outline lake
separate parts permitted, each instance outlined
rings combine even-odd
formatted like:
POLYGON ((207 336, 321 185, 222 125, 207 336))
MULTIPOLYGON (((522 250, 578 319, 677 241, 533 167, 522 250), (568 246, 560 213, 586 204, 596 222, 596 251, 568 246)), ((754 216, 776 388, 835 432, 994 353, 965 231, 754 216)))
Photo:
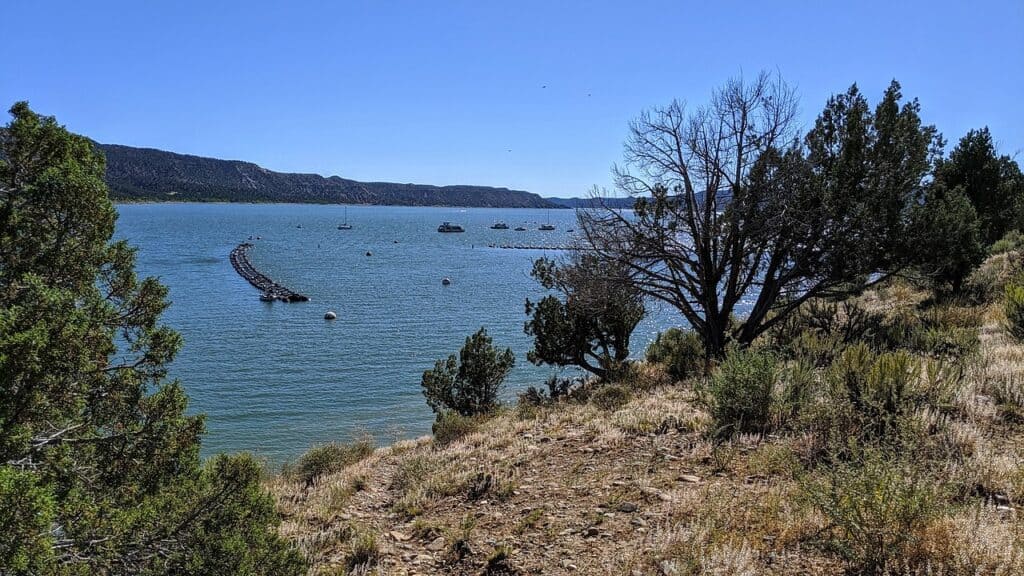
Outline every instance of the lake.
MULTIPOLYGON (((206 413, 208 433, 202 446, 206 456, 221 451, 250 451, 274 465, 296 457, 313 444, 346 439, 369 432, 380 444, 429 433, 432 415, 420 391, 420 376, 438 359, 458 351, 466 336, 485 325, 497 345, 512 347, 518 361, 508 380, 507 399, 531 385, 540 386, 553 369, 533 366, 525 358, 532 342, 523 332, 525 298, 538 299, 544 292, 529 275, 534 258, 561 255, 558 251, 489 248, 489 244, 564 245, 576 224, 573 210, 487 209, 310 205, 181 204, 120 204, 117 234, 138 248, 139 275, 156 276, 169 287, 172 303, 163 320, 183 335, 186 344, 171 367, 171 376, 181 380, 191 399, 190 411, 206 413), (280 283, 311 298, 309 303, 261 303, 258 292, 237 274, 228 262, 229 251, 252 236, 251 260, 258 269, 280 283), (436 231, 442 220, 465 226, 465 234, 442 234, 436 231), (509 223, 508 231, 488 228, 498 219, 509 223), (337 321, 324 321, 327 310, 337 311, 337 321), (347 214, 352 230, 337 230, 347 214), (538 231, 539 224, 555 224, 556 231, 538 231), (521 225, 529 229, 521 233, 510 229, 521 225), (443 287, 444 276, 453 282, 443 287)), ((658 330, 681 321, 676 314, 657 308, 638 328, 633 339, 633 354, 641 352, 658 330)))

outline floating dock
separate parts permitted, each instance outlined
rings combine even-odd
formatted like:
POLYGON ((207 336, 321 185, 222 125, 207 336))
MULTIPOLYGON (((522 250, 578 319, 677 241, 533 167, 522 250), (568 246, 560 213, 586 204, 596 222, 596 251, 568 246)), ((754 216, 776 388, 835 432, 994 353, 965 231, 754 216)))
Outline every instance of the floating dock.
POLYGON ((236 272, 271 300, 277 300, 287 302, 305 302, 309 300, 308 296, 300 294, 278 284, 257 270, 249 260, 248 251, 255 246, 250 243, 242 243, 230 252, 230 261, 236 272))

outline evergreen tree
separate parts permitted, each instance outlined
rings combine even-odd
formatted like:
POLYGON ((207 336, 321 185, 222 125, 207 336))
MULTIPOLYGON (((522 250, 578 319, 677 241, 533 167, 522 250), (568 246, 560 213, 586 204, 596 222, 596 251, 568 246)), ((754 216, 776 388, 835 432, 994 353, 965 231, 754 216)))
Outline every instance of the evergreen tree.
POLYGON ((564 299, 549 294, 537 302, 526 301, 525 310, 530 319, 525 324, 525 332, 534 338, 534 346, 527 358, 536 365, 578 366, 601 378, 613 377, 625 364, 629 356, 630 339, 633 331, 645 314, 642 293, 631 283, 627 269, 617 264, 586 253, 575 252, 569 261, 560 265, 549 259, 538 259, 534 264, 532 275, 545 289, 558 291, 564 299))
POLYGON ((300 574, 304 569, 302 558, 277 535, 273 500, 260 487, 260 468, 250 456, 220 456, 203 464, 198 456, 204 419, 186 415, 187 398, 179 383, 166 380, 167 366, 181 346, 181 336, 159 323, 168 291, 153 278, 138 279, 134 271, 135 251, 124 242, 111 242, 116 215, 103 180, 104 158, 87 138, 69 133, 51 117, 38 116, 23 101, 11 107, 12 121, 0 131, 0 535, 0 574, 300 574))
POLYGON ((974 207, 960 187, 948 191, 943 183, 936 183, 929 191, 923 204, 916 209, 913 228, 920 243, 917 249, 920 269, 934 281, 939 289, 949 289, 954 294, 959 293, 965 279, 985 259, 986 251, 983 245, 979 219, 974 207))
POLYGON ((1017 163, 1005 155, 999 156, 988 127, 970 131, 962 138, 946 160, 941 161, 936 170, 936 179, 950 189, 961 187, 975 208, 979 218, 984 244, 988 246, 1001 238, 1010 230, 1020 228, 1024 217, 1024 177, 1017 163))
POLYGON ((428 404, 434 412, 440 416, 448 412, 455 412, 462 416, 472 416, 491 412, 499 406, 499 394, 504 381, 514 365, 515 359, 511 349, 498 350, 484 327, 467 338, 458 358, 453 354, 445 360, 438 360, 433 369, 424 372, 421 384, 428 404))

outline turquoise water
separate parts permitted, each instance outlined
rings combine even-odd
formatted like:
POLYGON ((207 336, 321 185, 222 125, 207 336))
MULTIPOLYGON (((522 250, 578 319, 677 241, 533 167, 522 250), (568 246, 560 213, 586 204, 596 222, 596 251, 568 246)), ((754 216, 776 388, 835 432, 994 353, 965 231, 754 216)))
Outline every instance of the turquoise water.
MULTIPOLYGON (((513 348, 518 362, 509 379, 508 397, 530 385, 540 385, 553 370, 529 364, 524 356, 531 342, 523 332, 524 300, 543 294, 529 274, 533 259, 556 251, 489 248, 489 244, 561 245, 568 241, 576 219, 572 210, 348 207, 349 231, 337 230, 345 215, 342 206, 207 204, 144 204, 119 206, 118 235, 137 247, 139 274, 157 276, 169 287, 172 303, 163 320, 182 334, 186 344, 171 368, 171 375, 181 380, 192 400, 191 410, 208 415, 204 453, 248 450, 275 464, 295 457, 314 443, 346 439, 368 432, 382 443, 429 433, 432 416, 420 392, 420 376, 434 361, 458 350, 466 336, 485 325, 497 344, 513 348), (235 273, 228 260, 229 251, 253 235, 251 258, 258 269, 285 286, 311 297, 310 303, 261 303, 258 292, 235 273), (439 234, 435 228, 445 220, 465 226, 465 234, 439 234), (488 229, 497 220, 528 227, 527 232, 488 229), (538 232, 537 225, 550 221, 558 230, 538 232), (338 319, 329 323, 322 318, 327 310, 337 311, 338 319), (453 280, 450 286, 441 285, 445 275, 453 280)), ((640 352, 659 329, 675 321, 676 316, 658 309, 637 328, 633 348, 640 352)))

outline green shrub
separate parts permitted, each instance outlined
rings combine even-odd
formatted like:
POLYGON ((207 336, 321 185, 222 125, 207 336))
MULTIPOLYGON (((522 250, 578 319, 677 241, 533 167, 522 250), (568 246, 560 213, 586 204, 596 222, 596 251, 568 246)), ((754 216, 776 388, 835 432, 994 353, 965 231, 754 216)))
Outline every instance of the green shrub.
POLYGON ((318 478, 341 470, 364 459, 374 452, 374 443, 372 438, 366 437, 351 443, 331 443, 313 447, 300 457, 296 463, 285 470, 286 474, 298 479, 307 484, 311 484, 318 478))
POLYGON ((699 335, 695 331, 671 328, 658 334, 656 338, 649 346, 646 352, 647 361, 664 365, 669 375, 676 380, 684 380, 693 376, 703 373, 705 366, 705 354, 704 345, 699 335))
POLYGON ((350 554, 345 558, 345 563, 346 573, 353 574, 368 574, 370 569, 376 565, 379 559, 380 553, 379 547, 376 539, 374 535, 369 533, 358 533, 352 538, 350 554))
POLYGON ((443 446, 460 439, 478 430, 481 424, 487 417, 483 415, 469 416, 463 416, 455 412, 447 412, 438 414, 432 426, 432 430, 436 444, 443 446))
POLYGON ((879 452, 868 452, 855 463, 842 463, 828 470, 823 477, 803 481, 804 496, 827 517, 830 530, 828 544, 851 564, 852 572, 859 574, 883 574, 890 570, 906 569, 905 563, 916 557, 915 548, 927 524, 941 512, 940 490, 933 479, 926 476, 916 469, 879 452))
POLYGON ((884 443, 893 445, 915 441, 907 433, 913 431, 906 426, 910 416, 920 409, 927 408, 940 412, 950 409, 963 376, 961 366, 933 360, 921 360, 904 351, 876 354, 863 344, 847 349, 828 373, 832 393, 831 404, 839 409, 831 413, 846 418, 845 423, 832 422, 831 427, 841 432, 840 436, 869 443, 884 443), (843 412, 841 404, 846 404, 850 409, 843 412))
POLYGON ((989 249, 989 255, 996 255, 1011 252, 1018 252, 1024 249, 1024 235, 1017 229, 1011 230, 999 240, 992 244, 989 249))
POLYGON ((887 351, 904 350, 939 357, 958 358, 975 353, 979 347, 977 331, 980 315, 976 313, 970 318, 965 315, 954 311, 954 307, 937 307, 921 312, 906 311, 895 315, 886 321, 873 343, 874 348, 887 351))
POLYGON ((510 348, 502 351, 495 347, 485 328, 481 328, 478 332, 467 338, 458 358, 453 354, 445 360, 438 360, 432 370, 425 371, 422 378, 423 393, 429 406, 437 414, 453 411, 464 416, 469 416, 491 412, 499 406, 499 394, 504 381, 516 361, 510 348))
POLYGON ((1024 286, 1016 283, 1011 283, 1006 286, 1005 292, 1004 309, 1009 333, 1018 340, 1024 341, 1024 286))
POLYGON ((968 278, 965 285, 964 295, 979 304, 985 304, 997 302, 1004 296, 1006 285, 1021 274, 1024 269, 1024 260, 1021 253, 1015 251, 995 255, 990 257, 977 268, 968 278))
POLYGON ((725 358, 713 374, 707 388, 716 436, 727 436, 737 433, 754 433, 767 431, 770 427, 773 396, 780 374, 775 357, 764 351, 744 349, 738 350, 729 350, 725 358))
POLYGON ((545 382, 547 392, 537 387, 531 386, 524 392, 519 395, 519 399, 520 405, 537 406, 547 405, 569 397, 573 392, 581 387, 584 382, 582 378, 577 377, 571 378, 560 377, 556 375, 552 375, 545 382))
POLYGON ((611 411, 616 410, 627 404, 632 398, 632 393, 629 388, 621 384, 606 384, 600 386, 590 394, 589 401, 603 410, 611 411))

